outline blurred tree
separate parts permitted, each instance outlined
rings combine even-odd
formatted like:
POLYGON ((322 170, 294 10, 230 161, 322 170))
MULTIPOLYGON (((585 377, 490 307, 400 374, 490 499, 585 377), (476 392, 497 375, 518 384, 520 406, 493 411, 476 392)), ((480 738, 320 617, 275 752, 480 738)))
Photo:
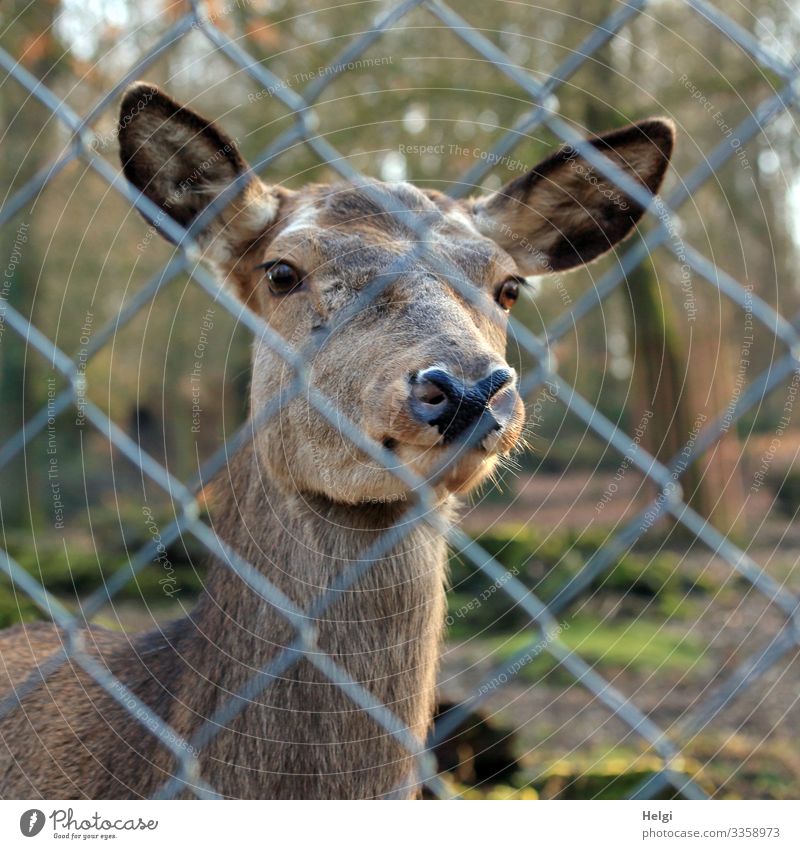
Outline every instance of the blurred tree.
MULTIPOLYGON (((4 191, 3 205, 32 177, 50 161, 54 150, 49 143, 54 129, 46 122, 46 112, 14 78, 7 78, 0 90, 0 125, 4 128, 2 137, 3 155, 0 159, 0 184, 4 191)), ((2 19, 2 45, 28 71, 48 86, 54 86, 63 70, 62 47, 55 36, 53 22, 59 6, 58 0, 9 0, 4 5, 2 19)), ((24 422, 43 405, 46 398, 41 358, 4 322, 0 346, 0 407, 4 411, 0 421, 0 443, 24 426, 24 422)), ((2 297, 10 306, 35 323, 34 308, 40 274, 43 239, 30 214, 35 197, 15 218, 0 230, 4 272, 2 297)), ((21 453, 0 472, 0 515, 4 524, 12 526, 32 520, 43 508, 45 501, 46 458, 27 464, 21 453), (22 481, 28 482, 24 491, 22 481)))

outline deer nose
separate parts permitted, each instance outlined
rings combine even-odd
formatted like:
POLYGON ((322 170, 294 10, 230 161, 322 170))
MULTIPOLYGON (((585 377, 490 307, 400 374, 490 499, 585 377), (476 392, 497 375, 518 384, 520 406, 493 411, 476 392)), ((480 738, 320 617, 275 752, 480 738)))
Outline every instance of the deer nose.
POLYGON ((489 405, 493 398, 513 380, 513 372, 507 368, 496 368, 484 378, 471 385, 467 384, 440 368, 430 368, 411 377, 411 409, 416 418, 425 424, 437 427, 445 443, 452 442, 484 416, 485 434, 503 427, 508 417, 503 410, 495 410, 489 405))

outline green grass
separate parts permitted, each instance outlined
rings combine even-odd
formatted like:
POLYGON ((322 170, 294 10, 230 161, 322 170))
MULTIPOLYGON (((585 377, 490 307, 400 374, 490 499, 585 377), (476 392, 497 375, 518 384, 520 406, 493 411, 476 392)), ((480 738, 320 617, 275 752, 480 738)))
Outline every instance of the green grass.
MULTIPOLYGON (((570 627, 562 631, 559 638, 564 645, 577 653, 590 664, 597 664, 605 668, 627 669, 638 673, 663 672, 682 672, 703 661, 703 646, 700 641, 643 619, 624 621, 603 620, 583 615, 570 623, 570 627)), ((487 638, 486 643, 492 648, 495 662, 509 661, 531 642, 537 642, 532 631, 507 637, 495 636, 487 638)), ((558 670, 558 664, 548 653, 542 653, 521 668, 519 674, 528 682, 537 681, 545 675, 558 670)))
MULTIPOLYGON (((548 535, 546 530, 528 526, 508 524, 496 526, 475 539, 483 548, 544 602, 551 601, 568 582, 585 568, 595 553, 607 544, 607 532, 598 528, 585 531, 568 530, 548 535)), ((708 576, 689 571, 681 553, 669 550, 647 551, 624 551, 581 595, 593 594, 596 598, 624 596, 631 604, 648 604, 648 616, 663 619, 677 617, 690 618, 699 599, 719 589, 708 576)), ((448 595, 451 638, 465 638, 481 633, 515 633, 528 624, 529 618, 519 606, 515 606, 501 586, 492 588, 491 580, 467 560, 454 555, 451 559, 451 589, 448 595)))

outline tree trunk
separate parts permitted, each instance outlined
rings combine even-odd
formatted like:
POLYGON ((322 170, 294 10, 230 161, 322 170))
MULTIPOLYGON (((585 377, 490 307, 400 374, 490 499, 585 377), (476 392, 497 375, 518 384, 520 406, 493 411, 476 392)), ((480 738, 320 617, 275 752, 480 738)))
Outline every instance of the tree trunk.
POLYGON ((732 529, 742 502, 742 488, 735 462, 738 449, 734 425, 721 442, 695 463, 687 463, 687 447, 693 444, 697 435, 726 404, 722 387, 730 382, 719 377, 726 371, 717 356, 703 357, 705 353, 714 354, 712 345, 706 344, 701 331, 696 334, 693 349, 689 352, 687 342, 688 332, 677 315, 667 291, 662 291, 656 270, 649 258, 628 275, 628 292, 630 301, 632 333, 635 343, 634 377, 636 388, 634 403, 639 420, 648 410, 652 412, 642 442, 645 448, 664 464, 677 459, 675 473, 684 491, 684 499, 702 515, 712 520, 717 528, 726 532, 732 529), (716 373, 712 381, 709 365, 713 366, 716 373), (707 379, 709 391, 703 392, 707 379))
MULTIPOLYGON (((41 242, 34 236, 35 224, 27 207, 0 229, 0 249, 3 259, 0 281, 0 406, 3 412, 0 428, 0 446, 45 403, 47 396, 42 360, 8 324, 7 310, 10 306, 31 320, 39 270, 38 249, 41 242)), ((5 134, 3 154, 0 164, 0 182, 7 192, 0 202, 3 207, 30 178, 46 165, 53 151, 42 142, 41 107, 21 85, 9 78, 0 95, 0 125, 11 130, 5 134)), ((6 9, 6 20, 15 22, 6 32, 4 47, 30 72, 50 87, 58 71, 57 58, 61 52, 51 27, 59 4, 54 0, 32 3, 19 0, 6 9)), ((18 526, 33 519, 45 506, 47 459, 26 464, 21 453, 0 471, 0 514, 5 525, 18 526), (21 483, 28 480, 28 498, 21 483)))

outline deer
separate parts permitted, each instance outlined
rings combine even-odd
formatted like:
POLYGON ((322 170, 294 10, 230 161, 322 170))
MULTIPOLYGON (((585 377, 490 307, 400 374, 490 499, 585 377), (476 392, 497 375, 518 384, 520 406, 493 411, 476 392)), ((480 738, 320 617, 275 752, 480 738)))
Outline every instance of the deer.
MULTIPOLYGON (((296 372, 264 337, 253 338, 250 401, 251 435, 212 483, 208 521, 221 540, 249 563, 301 611, 308 611, 418 499, 420 479, 431 491, 430 509, 441 524, 420 520, 378 557, 314 622, 316 646, 397 717, 423 749, 434 716, 437 667, 446 614, 447 548, 442 528, 456 521, 460 503, 518 448, 526 417, 517 374, 506 359, 509 314, 529 278, 584 266, 630 235, 645 210, 567 145, 494 192, 458 201, 437 190, 375 180, 289 187, 256 176, 226 131, 150 83, 137 82, 124 91, 117 125, 123 177, 162 214, 148 220, 163 235, 165 217, 188 229, 227 190, 221 210, 195 232, 201 259, 227 289, 295 350, 311 350, 309 380, 350 422, 391 457, 396 468, 379 462, 313 405, 305 392, 287 393, 296 372), (359 295, 388 268, 399 268, 373 298, 354 310, 359 295), (277 413, 260 421, 258 413, 277 397, 285 398, 277 413), (413 224, 424 221, 424 239, 413 224)), ((416 798, 420 788, 413 753, 305 656, 270 678, 263 672, 280 651, 293 646, 297 631, 280 609, 219 556, 211 558, 202 592, 188 615, 143 633, 122 633, 87 623, 79 632, 83 650, 186 742, 255 677, 264 673, 263 689, 249 692, 239 713, 192 753, 198 775, 224 798, 291 799, 416 798)), ((127 799, 153 797, 176 773, 176 755, 70 656, 52 672, 47 661, 68 646, 67 634, 53 623, 17 625, 0 633, 0 698, 19 696, 0 723, 0 793, 4 798, 127 799)), ((651 118, 590 138, 587 142, 651 194, 658 192, 672 154, 675 131, 669 119, 651 118)))

